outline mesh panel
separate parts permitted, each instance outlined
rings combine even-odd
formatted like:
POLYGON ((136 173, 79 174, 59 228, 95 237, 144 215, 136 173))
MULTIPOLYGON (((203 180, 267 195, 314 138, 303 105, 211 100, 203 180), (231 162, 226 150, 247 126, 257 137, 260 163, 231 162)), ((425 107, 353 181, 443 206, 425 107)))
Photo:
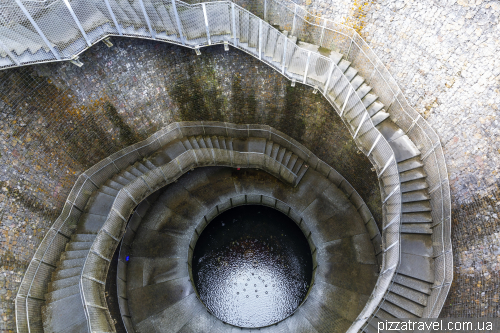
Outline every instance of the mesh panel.
POLYGON ((183 33, 187 39, 190 44, 197 44, 202 45, 207 43, 206 27, 205 27, 203 11, 201 6, 192 7, 178 3, 177 4, 177 9, 180 20, 182 25, 183 33))
POLYGON ((27 316, 26 297, 22 297, 18 295, 15 300, 15 304, 16 314, 15 312, 16 319, 16 323, 17 331, 20 332, 29 332, 28 325, 27 316))
POLYGON ((65 220, 63 225, 61 225, 59 231, 64 234, 68 236, 72 234, 76 228, 79 220, 83 213, 74 207, 72 206, 71 205, 69 214, 65 220))
POLYGON ((120 239, 125 228, 125 221, 113 210, 111 210, 103 226, 104 231, 105 230, 116 238, 120 239))
POLYGON ((28 298, 26 301, 27 305, 27 313, 29 324, 29 332, 40 332, 40 333, 44 332, 43 328, 42 317, 41 309, 45 302, 37 299, 28 298))
POLYGON ((33 279, 33 282, 30 288, 28 296, 30 296, 41 299, 44 299, 44 296, 47 291, 47 284, 51 279, 51 275, 55 268, 51 266, 41 263, 36 272, 36 274, 33 279))
POLYGON ((29 290, 34 277, 40 263, 40 262, 32 260, 29 265, 24 275, 23 280, 19 288, 18 293, 19 295, 23 295, 24 296, 28 295, 29 290))
POLYGON ((323 89, 325 82, 327 81, 330 68, 331 68, 332 62, 331 60, 325 57, 321 56, 317 54, 311 54, 307 76, 308 80, 307 82, 313 85, 317 85, 323 89))
POLYGON ((166 184, 166 180, 164 175, 163 174, 160 169, 155 169, 141 176, 146 182, 153 191, 154 191, 162 187, 166 184))
POLYGON ((83 37, 71 15, 68 9, 62 0, 51 0, 53 1, 42 2, 23 1, 23 3, 29 13, 38 26, 44 33, 48 40, 55 45, 58 51, 67 58, 69 58, 85 49, 87 45, 83 37), (65 27, 63 30, 59 27, 65 27))
POLYGON ((84 210, 90 197, 95 190, 97 190, 96 186, 89 179, 85 179, 85 182, 83 183, 77 196, 73 202, 73 204, 81 210, 84 210))
POLYGON ((91 330, 94 332, 111 332, 115 331, 109 326, 109 318, 108 314, 106 310, 89 306, 87 308, 91 330))
POLYGON ((112 20, 107 17, 96 5, 95 3, 90 0, 71 0, 70 5, 87 35, 91 43, 98 41, 101 37, 107 33, 117 33, 117 31, 112 20))
POLYGON ((206 6, 207 17, 208 21, 210 34, 212 43, 216 43, 225 40, 229 40, 229 38, 225 38, 231 34, 231 26, 230 3, 207 3, 206 6))
POLYGON ((370 84, 370 80, 373 74, 374 75, 377 62, 371 59, 366 56, 366 51, 370 49, 368 46, 359 35, 355 35, 353 42, 350 49, 348 59, 351 63, 351 66, 358 70, 359 74, 363 76, 368 84, 370 84))
POLYGON ((42 260, 47 263, 55 266, 59 260, 61 254, 65 249, 67 243, 69 239, 58 233, 56 233, 52 238, 50 245, 44 253, 42 260))
POLYGON ((140 159, 141 159, 141 157, 136 150, 135 146, 130 146, 116 153, 111 155, 110 157, 114 162, 114 164, 118 169, 123 170, 127 168, 128 166, 133 164, 140 159))
POLYGON ((137 150, 138 154, 144 157, 150 156, 153 153, 160 149, 160 147, 155 135, 155 137, 151 137, 144 141, 146 143, 137 148, 137 150))
POLYGON ((177 25, 175 15, 170 1, 151 1, 162 22, 162 27, 155 27, 157 34, 157 38, 180 40, 180 36, 177 29, 177 25))
MULTIPOLYGON (((103 257, 111 260, 113 256, 115 250, 118 243, 112 238, 104 232, 100 232, 95 239, 91 249, 103 257)), ((103 275, 100 277, 104 278, 98 280, 105 281, 106 275, 107 272, 102 272, 103 275)), ((85 264, 87 270, 88 263, 85 264)))
POLYGON ((105 295, 104 285, 94 281, 84 278, 82 280, 82 288, 84 295, 85 300, 87 304, 102 306, 107 306, 105 295))
POLYGON ((82 274, 100 281, 105 281, 106 279, 107 269, 103 269, 108 267, 108 262, 102 258, 91 252, 90 252, 86 259, 85 265, 82 274))

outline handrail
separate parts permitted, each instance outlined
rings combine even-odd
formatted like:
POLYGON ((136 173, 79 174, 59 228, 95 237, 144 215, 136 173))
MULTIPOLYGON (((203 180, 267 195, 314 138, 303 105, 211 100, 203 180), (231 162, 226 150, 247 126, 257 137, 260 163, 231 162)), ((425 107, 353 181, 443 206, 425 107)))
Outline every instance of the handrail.
MULTIPOLYGON (((208 24, 211 31, 211 44, 230 44, 259 59, 281 73, 290 80, 302 82, 316 89, 320 88, 323 95, 340 115, 340 104, 344 105, 341 118, 353 137, 357 146, 369 159, 379 172, 392 158, 379 182, 383 201, 399 184, 399 174, 392 149, 385 138, 380 136, 357 93, 346 94, 345 89, 353 90, 350 81, 331 59, 305 50, 288 41, 287 37, 259 18, 237 5, 228 1, 205 3, 208 24), (235 42, 237 34, 249 34, 248 38, 254 38, 251 31, 240 31, 240 25, 233 25, 234 12, 238 12, 238 24, 241 19, 258 21, 261 28, 276 36, 276 47, 283 56, 279 62, 275 61, 253 47, 246 43, 235 42), (329 82, 332 75, 336 76, 336 82, 329 82), (302 75, 307 67, 307 75, 302 75), (334 96, 329 93, 335 90, 334 96), (294 66, 294 72, 289 68, 294 66), (329 73, 327 78, 323 73, 329 73)), ((351 328, 360 327, 373 311, 374 303, 378 304, 390 282, 400 258, 400 246, 399 237, 400 223, 394 223, 383 231, 383 245, 388 251, 383 251, 381 274, 370 299, 351 328)), ((148 33, 137 31, 133 33, 123 31, 124 35, 132 35, 143 38, 152 39, 178 44, 186 43, 186 47, 198 49, 209 44, 205 24, 187 16, 182 16, 179 21, 189 21, 192 25, 185 25, 180 33, 174 25, 162 28, 167 32, 173 30, 176 35, 161 35, 156 33, 155 38, 148 33), (200 23, 200 28, 195 24, 200 23)), ((395 217, 401 221, 401 190, 396 190, 397 195, 391 196, 389 200, 383 204, 384 217, 383 228, 395 217)), ((111 19, 104 23, 109 29, 93 29, 91 44, 107 37, 120 34, 111 19)), ((77 50, 67 60, 84 51, 87 47, 77 47, 80 40, 84 42, 80 36, 78 40, 71 39, 71 44, 60 43, 55 47, 61 50, 60 54, 68 54, 69 50, 77 50)), ((175 1, 181 15, 203 15, 201 5, 189 5, 180 1, 175 1)), ((83 186, 95 188, 99 183, 92 180, 93 174, 78 179, 83 185, 76 184, 73 190, 80 191, 83 186)), ((169 0, 158 1, 154 3, 160 3, 167 7, 171 5, 169 0)), ((117 17, 118 22, 124 27, 128 27, 132 24, 123 22, 117 17)), ((29 283, 30 289, 35 280, 36 272, 29 283)), ((103 163, 102 169, 115 163, 103 163)), ((55 8, 58 0, 51 4, 55 8)), ((52 59, 35 62, 55 61, 52 59)), ((79 16, 79 11, 75 10, 75 15, 79 16)), ((142 28, 146 28, 146 23, 142 23, 142 28)), ((69 201, 71 207, 76 206, 69 201)), ((21 298, 26 295, 18 294, 21 298)), ((62 21, 61 28, 65 26, 62 21)), ((81 200, 77 195, 75 199, 81 200)))

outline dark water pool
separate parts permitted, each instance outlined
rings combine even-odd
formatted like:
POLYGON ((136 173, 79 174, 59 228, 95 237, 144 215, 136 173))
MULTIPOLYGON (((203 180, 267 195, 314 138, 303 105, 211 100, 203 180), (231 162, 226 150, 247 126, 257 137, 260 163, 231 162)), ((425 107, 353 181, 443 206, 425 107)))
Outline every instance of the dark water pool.
POLYGON ((264 206, 253 206, 249 205, 233 208, 216 217, 203 231, 194 249, 192 264, 194 282, 201 299, 214 315, 225 322, 240 327, 264 327, 280 321, 291 315, 303 300, 309 288, 312 276, 312 256, 306 237, 295 223, 285 215, 278 211, 264 206))

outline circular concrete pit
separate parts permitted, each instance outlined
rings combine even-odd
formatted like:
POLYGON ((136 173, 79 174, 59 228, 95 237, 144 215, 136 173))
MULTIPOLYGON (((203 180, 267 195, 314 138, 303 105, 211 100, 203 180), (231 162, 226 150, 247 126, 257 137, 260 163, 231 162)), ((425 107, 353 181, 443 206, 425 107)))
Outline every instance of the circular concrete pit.
MULTIPOLYGON (((284 183, 266 172, 254 169, 236 169, 228 167, 201 167, 186 173, 175 182, 159 190, 147 199, 149 203, 147 211, 141 213, 141 221, 127 249, 128 259, 126 272, 128 307, 131 322, 137 332, 162 331, 161 326, 188 332, 230 331, 235 327, 253 328, 274 325, 285 325, 293 332, 300 332, 314 327, 316 331, 345 332, 367 302, 378 277, 377 262, 373 245, 361 216, 342 190, 316 170, 309 169, 296 187, 284 183), (273 252, 259 252, 264 245, 270 245, 270 237, 274 227, 280 236, 284 226, 242 228, 237 240, 235 234, 225 238, 229 247, 215 247, 212 253, 213 237, 198 249, 198 244, 204 244, 204 230, 212 233, 210 221, 222 217, 243 205, 260 205, 251 209, 255 212, 269 209, 292 220, 307 243, 298 252, 310 257, 311 264, 295 265, 297 270, 285 269, 293 263, 290 257, 284 258, 275 272, 269 271, 276 262, 271 259, 273 252), (204 288, 199 273, 207 273, 211 270, 199 265, 201 257, 212 266, 228 268, 212 278, 220 280, 220 285, 204 288), (238 260, 231 261, 231 250, 243 257, 240 263, 248 269, 238 276, 238 260), (254 256, 267 256, 269 267, 265 267, 254 256), (238 248, 239 243, 251 247, 250 240, 254 242, 252 249, 238 248), (278 286, 280 279, 292 282, 287 286, 278 286), (264 237, 255 242, 257 233, 264 237), (220 251, 226 251, 226 258, 220 255, 220 251), (250 237, 245 241, 245 232, 250 237)), ((290 252, 286 245, 282 245, 283 252, 290 252)))

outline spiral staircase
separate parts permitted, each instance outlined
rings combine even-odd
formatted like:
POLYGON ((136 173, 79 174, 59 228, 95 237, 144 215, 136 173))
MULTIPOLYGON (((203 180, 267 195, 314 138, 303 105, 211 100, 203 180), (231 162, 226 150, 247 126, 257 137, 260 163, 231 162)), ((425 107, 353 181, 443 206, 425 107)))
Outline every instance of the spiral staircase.
MULTIPOLYGON (((373 58, 355 34, 348 38, 345 28, 341 34, 326 23, 313 24, 301 8, 288 2, 264 1, 254 14, 232 2, 223 1, 190 5, 180 1, 124 0, 59 0, 41 3, 17 0, 2 9, 8 22, 0 27, 0 69, 50 61, 69 60, 80 66, 77 55, 97 42, 113 35, 147 38, 178 44, 202 52, 203 47, 218 44, 242 50, 264 62, 291 80, 291 84, 305 84, 322 93, 341 117, 361 151, 369 158, 377 172, 381 189, 384 215, 380 231, 368 211, 363 214, 368 232, 378 255, 380 270, 376 286, 361 307, 356 308, 356 315, 342 316, 343 324, 336 326, 338 331, 375 332, 374 319, 437 317, 445 300, 452 277, 452 264, 450 236, 449 187, 440 142, 425 121, 408 106, 398 87, 377 78, 386 77, 385 68, 374 57, 373 74, 367 73, 365 62, 373 58)), ((69 196, 62 213, 45 237, 28 268, 16 298, 16 319, 18 332, 88 332, 113 331, 114 327, 103 295, 108 265, 124 232, 129 215, 140 212, 141 201, 194 166, 219 165, 260 168, 291 186, 298 186, 309 169, 328 177, 335 177, 331 169, 300 145, 268 128, 201 123, 183 126, 174 124, 145 141, 112 155, 81 175, 69 196)), ((293 325, 277 325, 264 329, 272 332, 325 332, 324 318, 310 318, 300 307, 293 325)), ((204 315, 216 331, 230 331, 212 318, 204 315)), ((361 203, 355 207, 362 212, 368 209, 361 203)), ((336 183, 340 189, 347 184, 343 181, 336 183)), ((356 191, 342 188, 350 196, 356 191)))

